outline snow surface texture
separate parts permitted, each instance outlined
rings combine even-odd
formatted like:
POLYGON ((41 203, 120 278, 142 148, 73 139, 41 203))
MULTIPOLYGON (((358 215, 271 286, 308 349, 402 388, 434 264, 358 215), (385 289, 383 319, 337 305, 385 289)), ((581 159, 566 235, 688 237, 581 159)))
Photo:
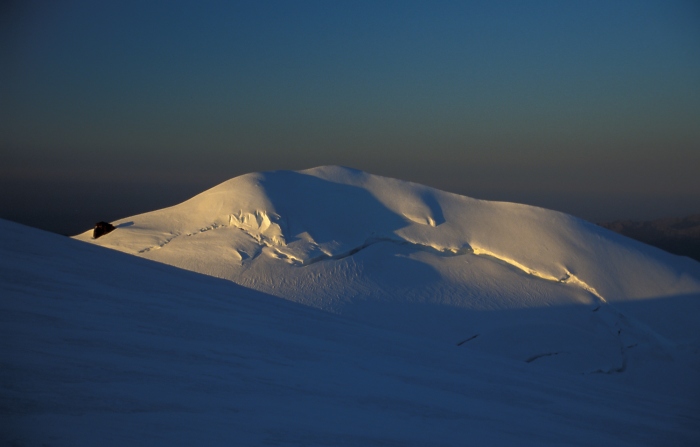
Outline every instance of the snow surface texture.
POLYGON ((670 376, 682 386, 697 379, 699 358, 700 264, 689 259, 673 256, 568 215, 531 206, 477 200, 394 179, 382 177, 347 168, 330 166, 297 172, 287 171, 248 174, 229 180, 176 206, 119 220, 115 231, 94 241, 91 230, 75 238, 234 282, 260 291, 387 328, 546 367, 581 374, 624 374, 623 380, 646 386, 671 385, 670 376))
MULTIPOLYGON (((93 246, 0 220, 0 409, 0 445, 18 446, 257 445, 292 446, 562 446, 695 446, 700 440, 697 395, 687 389, 680 393, 659 393, 656 387, 635 387, 613 379, 620 375, 575 375, 539 368, 538 363, 555 355, 522 361, 500 358, 465 348, 483 335, 459 346, 429 337, 419 337, 381 328, 285 300, 225 281, 93 246)), ((390 244, 369 247, 387 257, 384 247, 403 247, 402 257, 413 255, 412 246, 390 244)), ((498 272, 502 265, 487 258, 473 257, 498 272)), ((483 312, 483 319, 501 319, 501 312, 483 312)), ((447 259, 430 251, 418 251, 421 255, 447 259)), ((666 311, 667 302, 657 300, 659 313, 666 311)), ((503 336, 509 338, 512 327, 504 323, 503 336)), ((409 275, 404 279, 416 283, 423 279, 409 275)), ((682 306, 674 319, 683 323, 682 306)), ((589 311, 591 318, 604 310, 589 311)))

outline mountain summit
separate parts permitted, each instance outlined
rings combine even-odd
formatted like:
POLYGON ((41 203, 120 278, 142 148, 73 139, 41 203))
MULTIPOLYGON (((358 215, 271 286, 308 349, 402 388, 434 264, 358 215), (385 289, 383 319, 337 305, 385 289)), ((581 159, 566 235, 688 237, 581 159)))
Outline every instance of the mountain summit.
MULTIPOLYGON (((697 349, 700 338, 694 321, 700 310, 700 264, 631 240, 587 222, 559 212, 518 204, 477 200, 412 183, 336 166, 326 166, 302 171, 279 171, 247 174, 225 182, 178 205, 112 222, 117 229, 95 241, 90 230, 74 238, 190 270, 221 278, 280 297, 389 328, 548 367, 589 374, 629 372, 652 356, 670 359, 682 358, 697 367, 697 349)), ((639 372, 639 380, 651 377, 639 372)))

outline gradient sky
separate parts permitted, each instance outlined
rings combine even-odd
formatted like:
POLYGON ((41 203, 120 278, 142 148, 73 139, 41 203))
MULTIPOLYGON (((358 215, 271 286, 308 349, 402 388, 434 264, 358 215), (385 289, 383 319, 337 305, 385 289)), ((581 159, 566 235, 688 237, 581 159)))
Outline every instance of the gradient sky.
POLYGON ((643 219, 700 213, 700 2, 694 1, 297 1, 178 2, 174 1, 17 1, 0 6, 0 216, 62 233, 74 233, 90 228, 98 220, 110 220, 174 204, 223 181, 247 172, 277 169, 302 169, 325 164, 338 164, 409 180, 478 198, 522 202, 560 210, 594 221, 628 218, 643 219))

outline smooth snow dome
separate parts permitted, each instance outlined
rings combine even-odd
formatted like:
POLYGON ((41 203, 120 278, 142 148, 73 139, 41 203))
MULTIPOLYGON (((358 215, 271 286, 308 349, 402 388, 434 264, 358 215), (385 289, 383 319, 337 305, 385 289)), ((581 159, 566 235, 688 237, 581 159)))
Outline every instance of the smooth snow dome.
POLYGON ((182 268, 229 280, 256 290, 389 329, 556 370, 579 374, 611 374, 640 385, 660 387, 697 386, 700 338, 697 321, 700 310, 700 264, 636 242, 566 214, 525 205, 477 200, 408 182, 331 165, 299 172, 281 171, 248 174, 231 179, 178 205, 112 222, 118 229, 94 241, 90 230, 75 238, 182 268), (656 375, 665 369, 665 380, 656 375))

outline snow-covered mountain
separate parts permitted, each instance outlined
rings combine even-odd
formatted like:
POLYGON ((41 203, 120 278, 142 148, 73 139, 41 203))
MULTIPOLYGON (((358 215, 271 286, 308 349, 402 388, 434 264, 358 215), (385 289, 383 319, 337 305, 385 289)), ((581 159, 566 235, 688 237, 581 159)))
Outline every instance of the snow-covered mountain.
POLYGON ((298 172, 282 171, 250 174, 231 179, 176 206, 115 221, 116 230, 96 240, 88 230, 77 239, 234 282, 259 291, 357 319, 376 326, 502 356, 529 364, 584 374, 617 374, 634 383, 659 386, 660 373, 682 385, 697 379, 699 369, 700 263, 641 244, 566 214, 524 205, 476 200, 403 181, 374 175, 347 168, 328 166, 298 172))
MULTIPOLYGON (((679 383, 684 388, 669 392, 663 389, 685 365, 675 361, 652 386, 640 387, 624 383, 623 375, 575 375, 539 368, 538 363, 500 358, 478 352, 455 344, 376 327, 213 278, 0 220, 0 444, 11 446, 190 446, 194 445, 373 446, 548 446, 695 446, 700 440, 698 401, 692 378, 679 383)), ((528 341, 511 338, 512 322, 536 312, 523 303, 519 309, 482 311, 482 319, 504 320, 502 336, 514 343, 545 343, 534 333, 528 341)), ((374 254, 376 262, 399 253, 407 262, 424 263, 415 253, 450 259, 432 251, 380 252, 374 254)), ((377 244, 344 259, 385 247, 414 249, 413 245, 377 244)), ((477 262, 493 263, 495 273, 510 266, 475 256, 477 262)), ((682 302, 670 297, 668 303, 658 301, 659 310, 682 302)), ((684 322, 684 306, 677 307, 674 321, 684 322)), ((406 264, 387 263, 387 275, 400 273, 389 270, 406 264)), ((601 315, 604 305, 594 313, 586 303, 587 316, 601 315)), ((568 311, 556 310, 549 316, 560 318, 568 311)), ((666 361, 661 357, 649 357, 649 363, 666 361)), ((424 307, 432 318, 436 308, 424 307)), ((404 280, 421 283, 409 275, 404 280)), ((398 314, 402 306, 392 301, 398 314)))
POLYGON ((697 445, 700 441, 700 263, 657 250, 564 214, 522 205, 481 201, 336 166, 305 171, 250 174, 230 180, 179 205, 114 222, 117 229, 95 240, 89 231, 76 239, 124 251, 128 255, 0 220, 0 338, 2 345, 0 376, 0 444, 15 445, 575 445, 697 445))
POLYGON ((664 218, 647 221, 622 220, 597 224, 603 227, 623 235, 650 245, 655 246, 671 253, 692 258, 700 262, 700 214, 677 218, 664 218))

